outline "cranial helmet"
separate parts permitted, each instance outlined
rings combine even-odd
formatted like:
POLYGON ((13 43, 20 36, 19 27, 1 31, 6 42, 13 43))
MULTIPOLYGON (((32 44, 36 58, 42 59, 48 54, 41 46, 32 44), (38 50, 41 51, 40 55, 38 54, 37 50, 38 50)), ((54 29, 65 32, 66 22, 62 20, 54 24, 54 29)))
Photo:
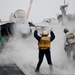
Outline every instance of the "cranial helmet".
POLYGON ((44 31, 43 30, 42 35, 49 35, 48 31, 44 31))
POLYGON ((64 30, 64 33, 70 32, 69 31, 66 27, 64 30))

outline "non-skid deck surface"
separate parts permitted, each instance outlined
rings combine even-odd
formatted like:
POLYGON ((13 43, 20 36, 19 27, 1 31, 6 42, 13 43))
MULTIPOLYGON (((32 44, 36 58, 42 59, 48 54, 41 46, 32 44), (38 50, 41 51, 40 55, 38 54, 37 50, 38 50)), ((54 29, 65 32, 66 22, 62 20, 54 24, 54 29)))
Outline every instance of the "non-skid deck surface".
POLYGON ((13 64, 9 65, 1 65, 0 68, 0 75, 25 75, 22 71, 17 65, 13 64))

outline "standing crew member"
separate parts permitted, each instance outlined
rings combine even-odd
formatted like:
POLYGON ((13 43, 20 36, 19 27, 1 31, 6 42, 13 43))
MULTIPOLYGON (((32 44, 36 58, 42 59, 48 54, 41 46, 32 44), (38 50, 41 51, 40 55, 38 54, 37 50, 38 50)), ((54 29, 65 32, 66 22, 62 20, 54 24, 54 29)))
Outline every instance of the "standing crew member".
POLYGON ((51 71, 53 68, 52 64, 53 65, 52 63, 50 49, 51 43, 55 38, 55 36, 51 28, 50 33, 51 37, 47 36, 50 34, 46 31, 43 31, 42 34, 41 38, 38 34, 37 30, 34 31, 34 36, 38 41, 39 55, 39 60, 37 66, 35 70, 35 72, 38 72, 40 67, 43 60, 44 54, 46 57, 48 65, 49 63, 50 69, 51 71))

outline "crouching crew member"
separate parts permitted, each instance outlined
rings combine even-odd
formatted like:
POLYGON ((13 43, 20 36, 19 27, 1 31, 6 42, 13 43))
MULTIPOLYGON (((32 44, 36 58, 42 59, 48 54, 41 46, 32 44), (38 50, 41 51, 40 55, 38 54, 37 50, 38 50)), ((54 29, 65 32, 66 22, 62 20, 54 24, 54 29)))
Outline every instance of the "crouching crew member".
POLYGON ((67 53, 68 58, 72 57, 71 56, 71 52, 73 52, 73 60, 75 60, 75 37, 73 33, 72 32, 68 32, 70 31, 66 28, 64 30, 65 35, 66 39, 65 37, 66 42, 65 43, 67 42, 67 44, 65 44, 65 50, 67 53))

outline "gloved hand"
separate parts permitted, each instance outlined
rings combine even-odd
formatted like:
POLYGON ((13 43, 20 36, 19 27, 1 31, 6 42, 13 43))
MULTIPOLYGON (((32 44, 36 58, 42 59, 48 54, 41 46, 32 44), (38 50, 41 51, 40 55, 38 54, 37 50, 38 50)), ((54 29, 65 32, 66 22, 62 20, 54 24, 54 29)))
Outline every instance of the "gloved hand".
POLYGON ((53 29, 52 27, 49 31, 51 31, 49 32, 53 31, 53 29))
POLYGON ((39 28, 35 27, 35 30, 41 30, 39 28))
POLYGON ((37 27, 35 27, 35 30, 37 30, 37 27))

